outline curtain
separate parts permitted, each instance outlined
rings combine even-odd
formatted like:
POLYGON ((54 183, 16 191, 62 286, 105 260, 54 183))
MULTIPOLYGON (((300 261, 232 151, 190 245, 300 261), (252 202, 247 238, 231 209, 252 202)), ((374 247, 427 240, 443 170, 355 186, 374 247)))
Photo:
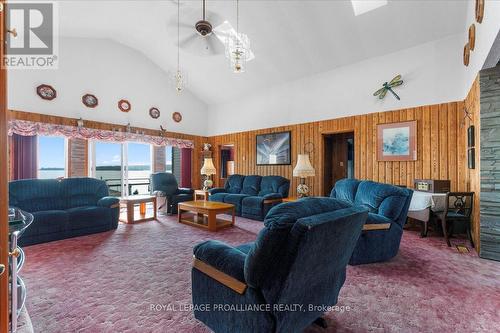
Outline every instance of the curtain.
POLYGON ((69 138, 89 139, 112 142, 139 142, 151 144, 157 146, 170 146, 178 148, 194 148, 193 142, 188 140, 149 135, 139 133, 104 130, 73 126, 69 126, 19 120, 9 120, 8 135, 17 134, 27 136, 40 135, 63 136, 69 138))
POLYGON ((24 136, 16 134, 13 134, 12 139, 12 147, 13 151, 12 154, 13 158, 12 165, 12 180, 37 178, 37 136, 24 136))
POLYGON ((191 180, 191 164, 192 149, 190 148, 181 148, 181 176, 180 187, 187 188, 191 188, 192 185, 191 180))

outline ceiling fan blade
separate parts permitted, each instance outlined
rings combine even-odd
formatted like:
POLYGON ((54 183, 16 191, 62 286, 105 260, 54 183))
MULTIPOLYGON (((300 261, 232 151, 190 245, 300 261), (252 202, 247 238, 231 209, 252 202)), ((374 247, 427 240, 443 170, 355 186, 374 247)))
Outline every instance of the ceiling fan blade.
POLYGON ((207 53, 213 55, 220 54, 224 53, 224 46, 218 41, 216 35, 212 35, 205 39, 207 53))
POLYGON ((195 33, 192 34, 184 38, 179 41, 179 46, 182 48, 187 48, 189 47, 198 40, 199 36, 195 33))

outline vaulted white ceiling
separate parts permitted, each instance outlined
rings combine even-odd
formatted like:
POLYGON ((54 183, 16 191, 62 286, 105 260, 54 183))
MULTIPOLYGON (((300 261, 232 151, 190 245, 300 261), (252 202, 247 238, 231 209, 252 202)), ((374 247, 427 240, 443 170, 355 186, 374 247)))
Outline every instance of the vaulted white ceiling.
MULTIPOLYGON (((230 72, 224 54, 210 55, 201 48, 197 49, 192 46, 181 50, 181 67, 187 70, 190 90, 209 106, 231 102, 246 94, 358 62, 362 60, 380 56, 463 32, 468 5, 466 1, 431 1, 389 0, 389 4, 355 17, 350 1, 307 1, 287 0, 271 1, 241 0, 240 5, 240 30, 248 35, 256 58, 248 64, 248 72, 238 75, 230 72)), ((105 38, 113 40, 141 52, 166 72, 175 71, 177 59, 177 6, 174 0, 160 1, 64 1, 59 3, 59 23, 61 36, 70 37, 105 38)), ((236 27, 236 1, 207 1, 208 16, 214 27, 226 20, 236 27)), ((201 0, 181 0, 181 40, 194 32, 194 24, 201 16, 201 0)))

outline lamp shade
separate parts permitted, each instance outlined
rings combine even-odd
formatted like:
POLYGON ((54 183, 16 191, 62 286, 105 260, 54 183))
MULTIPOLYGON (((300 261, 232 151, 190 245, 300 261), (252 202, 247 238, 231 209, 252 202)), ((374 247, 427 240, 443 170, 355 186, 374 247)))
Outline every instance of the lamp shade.
POLYGON ((201 174, 209 176, 210 175, 215 175, 216 173, 216 169, 213 163, 213 162, 212 158, 206 158, 205 157, 203 166, 201 169, 201 174))
POLYGON ((299 154, 298 157, 297 163, 294 169, 293 170, 293 176, 303 178, 314 176, 315 176, 315 171, 313 167, 310 162, 308 154, 299 154))

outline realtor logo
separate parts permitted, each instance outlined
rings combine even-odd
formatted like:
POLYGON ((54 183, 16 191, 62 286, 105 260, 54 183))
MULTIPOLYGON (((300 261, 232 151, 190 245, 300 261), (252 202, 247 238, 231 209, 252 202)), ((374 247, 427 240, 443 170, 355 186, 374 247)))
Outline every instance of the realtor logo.
POLYGON ((52 2, 9 2, 6 7, 7 11, 6 20, 7 18, 6 26, 9 33, 7 35, 6 55, 2 64, 5 67, 9 69, 57 69, 57 58, 58 45, 56 4, 52 2))

